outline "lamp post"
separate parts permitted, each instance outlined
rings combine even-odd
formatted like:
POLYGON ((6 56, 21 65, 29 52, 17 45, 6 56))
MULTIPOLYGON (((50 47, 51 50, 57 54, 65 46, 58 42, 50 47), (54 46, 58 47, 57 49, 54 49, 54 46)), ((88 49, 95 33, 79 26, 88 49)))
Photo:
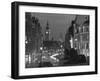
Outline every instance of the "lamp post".
POLYGON ((40 66, 41 68, 42 58, 42 53, 43 47, 40 47, 40 66))

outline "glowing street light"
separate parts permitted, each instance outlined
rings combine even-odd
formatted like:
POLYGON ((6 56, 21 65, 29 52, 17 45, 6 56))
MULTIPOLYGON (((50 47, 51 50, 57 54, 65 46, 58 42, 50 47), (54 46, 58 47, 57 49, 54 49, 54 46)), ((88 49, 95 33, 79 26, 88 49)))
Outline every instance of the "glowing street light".
POLYGON ((28 41, 26 39, 25 43, 28 44, 28 41))
POLYGON ((63 46, 64 45, 59 46, 62 48, 63 46))
POLYGON ((43 47, 40 47, 40 50, 43 50, 43 47))

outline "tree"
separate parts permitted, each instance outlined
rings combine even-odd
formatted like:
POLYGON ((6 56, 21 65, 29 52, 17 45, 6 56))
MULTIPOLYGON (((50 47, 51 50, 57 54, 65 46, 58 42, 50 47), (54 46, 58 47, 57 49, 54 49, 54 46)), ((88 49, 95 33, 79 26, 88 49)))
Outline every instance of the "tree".
POLYGON ((69 35, 73 37, 74 35, 74 27, 75 21, 72 21, 71 25, 68 30, 69 34, 69 35))

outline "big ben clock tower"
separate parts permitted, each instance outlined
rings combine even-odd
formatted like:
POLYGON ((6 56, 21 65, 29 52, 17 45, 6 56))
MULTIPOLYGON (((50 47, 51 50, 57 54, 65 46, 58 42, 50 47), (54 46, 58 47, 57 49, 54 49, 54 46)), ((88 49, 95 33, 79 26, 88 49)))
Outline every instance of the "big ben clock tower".
POLYGON ((50 39, 50 30, 48 22, 47 22, 45 34, 45 41, 49 41, 50 39))

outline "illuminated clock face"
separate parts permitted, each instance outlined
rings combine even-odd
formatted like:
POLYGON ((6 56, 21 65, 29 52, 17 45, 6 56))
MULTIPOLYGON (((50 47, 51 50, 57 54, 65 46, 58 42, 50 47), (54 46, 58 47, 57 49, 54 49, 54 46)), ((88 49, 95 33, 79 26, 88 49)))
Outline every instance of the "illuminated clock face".
POLYGON ((49 32, 46 32, 47 35, 49 32))

